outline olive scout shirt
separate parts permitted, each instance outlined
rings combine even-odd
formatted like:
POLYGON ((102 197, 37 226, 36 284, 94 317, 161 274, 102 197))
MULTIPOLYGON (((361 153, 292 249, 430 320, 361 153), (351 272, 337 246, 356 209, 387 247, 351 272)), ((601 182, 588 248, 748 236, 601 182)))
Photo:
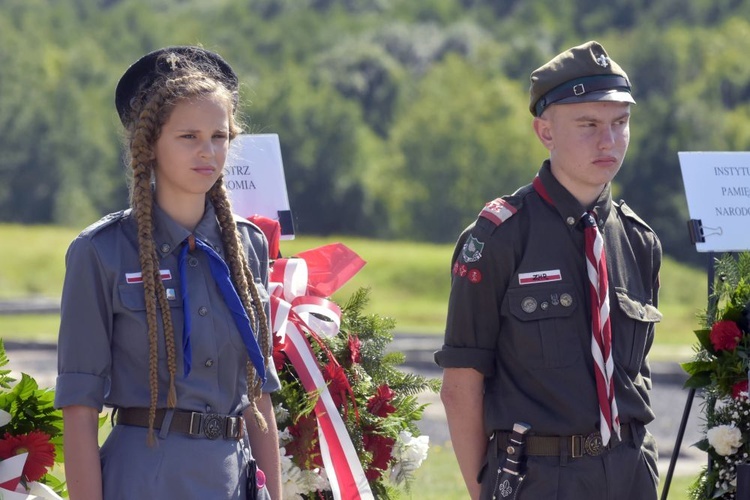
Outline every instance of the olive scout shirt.
MULTIPOLYGON (((591 350, 592 332, 582 218, 585 208, 553 177, 547 160, 537 174, 552 203, 547 201, 530 185, 503 199, 512 209, 495 222, 481 216, 461 234, 454 252, 452 282, 444 345, 435 355, 436 364, 444 368, 474 368, 484 375, 484 419, 486 432, 512 429, 514 422, 528 422, 536 435, 560 435, 587 434, 598 430, 599 411, 591 350)), ((614 385, 621 423, 636 421, 646 424, 654 419, 648 392, 651 387, 650 369, 646 357, 653 341, 654 325, 662 316, 657 309, 658 277, 661 260, 661 245, 653 231, 624 204, 613 204, 608 184, 593 206, 604 240, 608 268, 614 365, 614 385)))
MULTIPOLYGON (((58 349, 58 373, 54 406, 84 405, 101 410, 103 405, 114 407, 148 407, 150 402, 149 375, 149 351, 144 294, 137 244, 137 225, 131 210, 109 215, 83 231, 70 245, 66 259, 67 268, 62 297, 62 310, 58 349)), ((246 371, 247 352, 234 321, 210 272, 208 256, 199 249, 188 254, 186 269, 191 320, 192 366, 188 376, 184 378, 182 345, 184 317, 178 264, 181 247, 190 233, 155 205, 154 210, 154 238, 163 283, 166 289, 174 328, 177 366, 175 382, 179 408, 190 411, 238 414, 248 405, 246 371)), ((266 239, 258 228, 245 219, 237 217, 237 226, 268 318, 269 306, 267 290, 269 264, 266 239)), ((224 257, 220 231, 213 206, 207 202, 205 214, 193 233, 224 257)), ((165 408, 169 380, 161 315, 158 311, 158 350, 159 408, 165 408)), ((266 392, 276 390, 280 385, 272 363, 268 363, 266 392)), ((252 325, 257 335, 259 325, 252 325)))

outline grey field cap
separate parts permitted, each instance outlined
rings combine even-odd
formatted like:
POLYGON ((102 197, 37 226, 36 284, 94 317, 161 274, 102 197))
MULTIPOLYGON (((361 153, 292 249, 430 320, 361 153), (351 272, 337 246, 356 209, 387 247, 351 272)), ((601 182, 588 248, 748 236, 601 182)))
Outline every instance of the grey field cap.
POLYGON ((530 96, 529 108, 533 116, 540 116, 549 105, 599 101, 608 101, 623 102, 635 104, 631 91, 630 82, 626 73, 618 64, 609 57, 602 45, 595 41, 589 41, 581 45, 569 49, 559 54, 548 62, 531 73, 530 96))

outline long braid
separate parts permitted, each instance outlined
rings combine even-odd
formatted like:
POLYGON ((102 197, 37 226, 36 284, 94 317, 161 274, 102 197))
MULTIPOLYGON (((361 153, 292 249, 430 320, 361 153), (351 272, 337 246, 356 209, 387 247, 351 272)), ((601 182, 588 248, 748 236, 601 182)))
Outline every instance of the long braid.
MULTIPOLYGON (((256 287, 253 275, 243 249, 238 231, 222 176, 217 181, 209 192, 222 232, 222 239, 227 255, 228 264, 232 275, 232 279, 252 324, 259 326, 260 330, 258 337, 259 346, 264 359, 267 364, 271 354, 270 350, 271 346, 268 325, 268 319, 256 287)), ((267 424, 256 403, 257 399, 261 397, 262 391, 262 380, 258 377, 254 366, 248 360, 247 365, 247 381, 250 403, 260 430, 267 431, 267 424)))
MULTIPOLYGON (((159 270, 159 258, 153 237, 153 194, 151 188, 151 179, 156 166, 154 148, 160 133, 175 105, 183 99, 218 93, 226 97, 234 110, 237 100, 236 88, 227 87, 220 75, 183 57, 177 69, 170 61, 171 70, 167 71, 157 68, 155 80, 145 82, 130 102, 132 111, 123 119, 130 136, 130 163, 133 173, 131 204, 138 227, 139 256, 143 276, 149 344, 149 374, 150 400, 148 424, 148 442, 150 446, 155 442, 154 427, 159 398, 157 301, 160 308, 166 349, 169 380, 167 407, 174 408, 177 404, 175 384, 176 362, 175 336, 169 304, 159 270)), ((252 286, 253 300, 247 296, 248 284, 253 280, 239 242, 239 236, 229 208, 226 192, 221 185, 217 204, 224 215, 220 221, 225 246, 228 251, 230 268, 235 270, 233 279, 241 295, 243 303, 254 322, 253 299, 259 309, 263 335, 263 352, 268 351, 266 318, 256 290, 252 286), (237 268, 246 279, 240 279, 237 268)), ((230 140, 240 131, 230 114, 230 140)), ((267 426, 253 399, 252 404, 262 429, 267 426)), ((260 397, 260 384, 254 384, 253 393, 260 397)), ((254 369, 248 376, 248 380, 256 379, 254 369)))
POLYGON ((155 444, 154 429, 159 390, 158 383, 158 344, 157 299, 160 307, 166 347, 169 378, 167 405, 171 408, 176 407, 176 395, 175 384, 176 362, 174 332, 170 308, 166 298, 166 292, 161 278, 158 264, 159 260, 153 240, 153 194, 151 188, 151 178, 153 167, 153 151, 152 146, 156 140, 159 128, 159 113, 166 101, 165 91, 157 91, 140 113, 136 128, 133 132, 130 150, 134 181, 131 197, 131 203, 138 227, 139 258, 143 277, 149 344, 149 376, 150 396, 148 438, 149 445, 155 444))

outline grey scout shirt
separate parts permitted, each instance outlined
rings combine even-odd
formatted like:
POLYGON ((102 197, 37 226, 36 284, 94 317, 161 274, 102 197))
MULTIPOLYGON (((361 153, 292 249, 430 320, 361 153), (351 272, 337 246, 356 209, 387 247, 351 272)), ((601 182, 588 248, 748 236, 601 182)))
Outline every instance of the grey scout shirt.
MULTIPOLYGON (((582 225, 580 220, 585 208, 552 175, 547 161, 537 174, 547 201, 530 184, 504 200, 518 211, 498 225, 481 216, 463 232, 454 251, 452 282, 444 347, 434 355, 438 366, 474 368, 485 376, 484 415, 486 432, 511 429, 514 422, 529 422, 537 435, 588 434, 598 429, 599 414, 591 350, 591 322, 582 225)), ((646 357, 653 341, 654 323, 661 319, 657 304, 661 246, 654 232, 625 205, 612 203, 609 184, 593 206, 604 240, 608 267, 614 365, 614 384, 621 423, 636 421, 646 424, 654 419, 648 392, 651 386, 650 369, 646 357)))
MULTIPOLYGON (((107 216, 83 231, 70 245, 66 258, 67 269, 62 297, 62 309, 58 348, 58 374, 54 406, 84 405, 101 410, 103 405, 114 407, 148 407, 150 400, 148 359, 149 353, 143 285, 141 281, 136 231, 138 225, 128 210, 107 216)), ((175 383, 179 409, 237 415, 248 405, 246 377, 246 350, 232 317, 210 272, 207 254, 199 250, 189 253, 186 270, 191 320, 192 368, 186 379, 183 375, 182 345, 184 316, 178 263, 181 246, 190 233, 155 205, 154 210, 154 237, 163 283, 167 291, 175 334, 177 367, 175 383)), ((267 241, 259 229, 248 221, 237 217, 237 224, 256 284, 269 318, 267 241)), ((224 258, 219 227, 213 207, 208 201, 204 216, 194 231, 195 236, 211 246, 224 258)), ((166 407, 168 376, 165 344, 160 315, 157 311, 159 325, 158 340, 159 408, 166 407)), ((278 389, 279 383, 272 361, 268 366, 264 391, 268 392, 278 389)))

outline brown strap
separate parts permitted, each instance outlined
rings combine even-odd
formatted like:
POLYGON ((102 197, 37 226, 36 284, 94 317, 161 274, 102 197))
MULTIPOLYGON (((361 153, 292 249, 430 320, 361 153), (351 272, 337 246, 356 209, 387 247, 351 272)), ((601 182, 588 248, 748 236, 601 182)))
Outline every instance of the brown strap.
MULTIPOLYGON (((241 415, 235 416, 194 412, 175 409, 169 425, 169 431, 186 434, 196 437, 204 437, 210 439, 215 439, 219 438, 240 440, 244 433, 244 420, 241 415)), ((115 418, 116 424, 143 427, 148 427, 149 413, 149 408, 117 408, 115 418)), ((161 429, 163 423, 168 410, 158 408, 153 429, 161 429)))
MULTIPOLYGON (((525 454, 529 456, 560 456, 562 448, 566 448, 565 455, 570 457, 577 458, 584 456, 597 456, 625 441, 631 441, 631 430, 629 425, 623 424, 621 430, 621 442, 613 438, 607 446, 603 446, 600 433, 596 432, 588 435, 558 436, 526 436, 525 454), (567 442, 567 446, 562 445, 567 442)), ((494 431, 493 438, 496 448, 499 451, 507 448, 511 431, 494 431)))

